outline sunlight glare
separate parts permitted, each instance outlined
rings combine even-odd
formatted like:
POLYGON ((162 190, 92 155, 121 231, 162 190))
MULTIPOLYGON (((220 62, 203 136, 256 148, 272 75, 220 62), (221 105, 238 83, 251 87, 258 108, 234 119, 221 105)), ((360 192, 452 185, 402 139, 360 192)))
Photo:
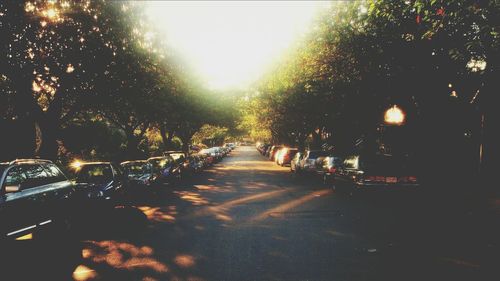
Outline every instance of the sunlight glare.
POLYGON ((300 1, 200 1, 149 1, 147 8, 147 13, 152 23, 165 34, 165 39, 171 47, 182 54, 193 66, 210 87, 218 89, 248 86, 253 81, 259 78, 267 66, 296 39, 307 30, 313 17, 319 8, 327 6, 328 2, 300 1))

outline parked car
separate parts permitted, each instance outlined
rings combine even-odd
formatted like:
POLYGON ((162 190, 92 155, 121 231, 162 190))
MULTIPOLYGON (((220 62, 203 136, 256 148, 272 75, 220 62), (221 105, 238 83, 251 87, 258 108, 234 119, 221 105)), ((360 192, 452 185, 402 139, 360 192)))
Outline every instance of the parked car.
POLYGON ((297 152, 296 152, 294 156, 290 162, 290 168, 291 172, 296 173, 298 173, 300 168, 299 164, 302 159, 304 155, 304 153, 299 151, 297 152))
POLYGON ((316 164, 316 160, 319 156, 320 157, 328 156, 329 153, 325 151, 317 150, 307 150, 304 154, 304 155, 300 160, 298 164, 299 169, 297 170, 301 172, 312 173, 316 173, 318 168, 316 164))
POLYGON ((271 145, 269 144, 261 144, 261 145, 257 147, 257 150, 261 153, 259 154, 265 155, 265 154, 267 150, 271 145))
POLYGON ((147 160, 152 166, 154 175, 158 184, 170 184, 180 179, 181 175, 181 171, 179 166, 171 156, 167 155, 166 156, 152 157, 147 160))
POLYGON ((295 155, 298 151, 298 149, 297 148, 293 148, 283 147, 278 153, 276 157, 276 161, 278 165, 283 166, 291 164, 291 161, 295 155))
POLYGON ((215 155, 216 155, 214 151, 208 148, 204 149, 202 149, 198 154, 205 155, 206 159, 208 165, 211 165, 215 163, 215 155))
POLYGON ((269 160, 274 161, 275 161, 275 159, 276 153, 284 146, 279 145, 275 145, 274 147, 273 145, 269 153, 269 160))
POLYGON ((209 161, 208 157, 209 158, 206 154, 201 154, 199 153, 194 155, 197 156, 199 160, 199 164, 201 165, 201 169, 205 169, 206 168, 210 165, 209 161))
POLYGON ((355 155, 347 157, 342 164, 337 170, 335 174, 335 178, 336 188, 342 191, 373 190, 391 189, 392 190, 401 190, 414 188, 419 186, 418 177, 410 159, 406 157, 398 157, 390 155, 383 155, 377 154, 375 155, 355 155))
POLYGON ((73 166, 75 170, 75 181, 77 193, 80 199, 89 199, 93 200, 101 207, 112 207, 124 204, 126 190, 128 182, 126 178, 118 165, 110 162, 84 162, 73 166))
POLYGON ((186 166, 184 172, 188 174, 192 174, 196 173, 200 171, 204 168, 203 159, 199 156, 201 155, 194 154, 189 156, 188 157, 186 160, 186 166))
POLYGON ((330 156, 326 156, 328 157, 323 158, 322 164, 320 169, 318 169, 318 174, 322 177, 324 185, 325 184, 333 184, 336 171, 341 166, 343 161, 340 157, 330 156))
POLYGON ((264 156, 269 158, 270 153, 273 147, 271 144, 269 147, 268 145, 268 147, 263 155, 264 155, 264 156))
POLYGON ((136 191, 137 188, 150 188, 155 182, 156 177, 154 176, 152 164, 147 162, 147 160, 137 160, 133 161, 125 161, 120 164, 124 173, 128 180, 128 185, 130 189, 136 191))
POLYGON ((185 152, 181 151, 168 151, 164 153, 164 155, 168 155, 172 157, 177 165, 179 166, 180 170, 180 176, 182 177, 183 173, 187 171, 189 164, 187 159, 189 156, 189 154, 185 152))
POLYGON ((0 240, 9 239, 14 239, 31 234, 35 236, 50 230, 60 231, 69 229, 71 219, 70 210, 75 189, 73 185, 53 162, 47 160, 31 159, 21 159, 6 163, 0 163, 0 236, 0 240))

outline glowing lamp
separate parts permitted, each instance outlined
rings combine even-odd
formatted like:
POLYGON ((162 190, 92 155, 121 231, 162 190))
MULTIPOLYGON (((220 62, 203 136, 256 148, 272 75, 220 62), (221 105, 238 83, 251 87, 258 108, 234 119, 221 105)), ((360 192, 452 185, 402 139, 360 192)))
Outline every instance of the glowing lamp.
POLYGON ((385 111, 384 119, 385 123, 393 125, 400 125, 404 124, 405 120, 405 114, 398 106, 394 105, 394 106, 385 111))

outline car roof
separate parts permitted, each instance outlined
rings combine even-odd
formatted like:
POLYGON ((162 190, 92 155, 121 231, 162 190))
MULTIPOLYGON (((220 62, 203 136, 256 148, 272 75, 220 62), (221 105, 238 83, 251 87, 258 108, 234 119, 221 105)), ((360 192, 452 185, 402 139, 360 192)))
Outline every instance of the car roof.
POLYGON ((151 160, 166 159, 164 158, 170 159, 171 157, 172 156, 164 155, 166 156, 161 156, 151 157, 146 160, 147 161, 151 160))
POLYGON ((135 163, 145 163, 148 161, 146 160, 128 160, 130 161, 125 161, 120 163, 120 165, 123 165, 135 163))
POLYGON ((7 163, 7 164, 12 165, 18 164, 35 163, 39 164, 42 163, 54 163, 50 160, 38 159, 16 159, 12 161, 7 163))
POLYGON ((113 163, 109 162, 84 162, 80 164, 82 165, 80 166, 91 165, 110 165, 113 163))

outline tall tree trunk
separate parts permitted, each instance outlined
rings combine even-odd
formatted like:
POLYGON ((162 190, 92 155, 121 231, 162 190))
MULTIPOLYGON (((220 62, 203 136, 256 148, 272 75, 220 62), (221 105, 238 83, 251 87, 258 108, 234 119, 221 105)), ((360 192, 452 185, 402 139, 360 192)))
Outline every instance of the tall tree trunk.
POLYGON ((57 141, 59 137, 60 127, 59 120, 51 118, 45 118, 39 122, 39 126, 41 133, 41 145, 38 154, 41 158, 46 159, 55 160, 58 155, 58 145, 57 141))
POLYGON ((135 135, 134 131, 136 131, 132 128, 128 128, 125 132, 126 137, 127 141, 126 152, 128 157, 139 157, 141 153, 139 151, 138 146, 140 142, 140 138, 139 137, 135 135))
POLYGON ((166 126, 161 125, 160 128, 160 132, 164 146, 166 150, 170 150, 174 149, 174 146, 172 142, 174 135, 174 130, 171 128, 166 128, 166 126))

